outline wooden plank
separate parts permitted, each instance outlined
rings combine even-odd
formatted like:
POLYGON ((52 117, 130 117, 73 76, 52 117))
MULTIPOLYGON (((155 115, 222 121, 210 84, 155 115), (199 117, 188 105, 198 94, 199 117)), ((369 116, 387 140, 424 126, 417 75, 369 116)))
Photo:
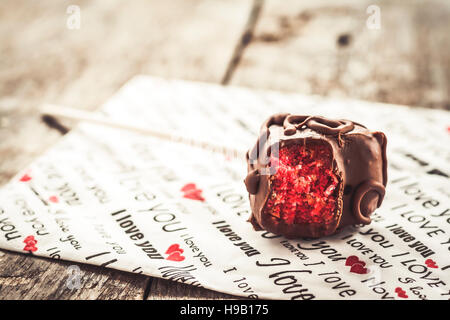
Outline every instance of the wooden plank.
POLYGON ((383 102, 450 109, 450 26, 450 2, 435 0, 429 1, 419 0, 406 2, 402 0, 327 1, 323 0, 311 1, 290 0, 284 1, 282 6, 278 0, 266 0, 252 41, 245 52, 231 82, 233 84, 336 97, 348 97, 383 102), (365 25, 370 15, 366 11, 369 6, 375 4, 380 8, 380 29, 370 29, 365 25))
POLYGON ((31 257, 18 253, 2 251, 3 255, 0 258, 0 300, 9 299, 13 300, 18 299, 130 299, 143 299, 145 290, 150 281, 149 277, 88 265, 77 264, 66 261, 54 261, 38 257, 31 257), (69 267, 76 266, 80 268, 78 274, 69 267), (77 275, 79 275, 79 290, 77 286, 77 275))
POLYGON ((214 299, 228 300, 229 299, 243 299, 243 298, 226 294, 221 293, 203 288, 199 288, 184 284, 180 283, 175 284, 171 281, 162 279, 157 279, 153 278, 151 283, 150 290, 151 295, 147 298, 150 300, 161 300, 178 299, 176 300, 190 299, 194 300, 199 299, 213 300, 214 299))
MULTIPOLYGON (((54 144, 60 136, 55 130, 51 130, 41 123, 39 116, 39 107, 43 102, 67 105, 79 108, 94 109, 104 102, 128 80, 135 75, 145 73, 159 76, 217 82, 221 80, 235 45, 245 24, 251 5, 251 1, 179 0, 169 2, 139 0, 115 2, 79 0, 77 4, 81 11, 80 29, 71 30, 65 26, 69 15, 65 12, 72 1, 49 2, 20 0, 6 0, 0 2, 0 36, 1 40, 0 57, 0 184, 4 183, 46 149, 54 144)), ((64 287, 68 264, 4 251, 0 261, 0 299, 40 299, 46 298, 69 299, 101 298, 140 299, 154 296, 161 298, 173 296, 172 291, 181 292, 177 284, 159 284, 158 280, 153 281, 152 288, 158 292, 148 292, 149 278, 85 265, 78 265, 84 274, 81 290, 69 290, 64 287)), ((188 288, 186 292, 201 297, 205 291, 188 288)))

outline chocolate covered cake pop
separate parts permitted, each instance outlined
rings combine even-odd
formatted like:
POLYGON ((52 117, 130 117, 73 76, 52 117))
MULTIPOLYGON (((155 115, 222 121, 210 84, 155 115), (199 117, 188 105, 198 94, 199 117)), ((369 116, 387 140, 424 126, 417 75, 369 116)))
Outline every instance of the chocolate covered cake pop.
POLYGON ((342 227, 354 224, 369 224, 371 220, 370 216, 376 208, 380 206, 384 196, 387 181, 386 138, 382 132, 371 132, 363 125, 347 120, 332 120, 317 116, 305 116, 285 114, 278 114, 270 117, 263 125, 255 146, 247 154, 248 173, 245 182, 249 195, 252 213, 249 220, 257 230, 263 229, 290 238, 310 237, 316 238, 333 234, 342 227))

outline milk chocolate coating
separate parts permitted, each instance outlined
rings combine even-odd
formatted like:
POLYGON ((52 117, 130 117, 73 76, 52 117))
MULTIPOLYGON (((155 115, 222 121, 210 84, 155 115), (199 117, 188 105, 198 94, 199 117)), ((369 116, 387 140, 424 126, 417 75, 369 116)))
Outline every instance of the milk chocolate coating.
POLYGON ((370 216, 375 209, 380 206, 384 197, 387 180, 386 137, 382 132, 372 132, 362 125, 348 120, 332 120, 317 116, 304 116, 285 114, 277 114, 272 116, 262 125, 260 135, 253 149, 249 150, 247 154, 248 173, 245 182, 249 196, 252 212, 249 220, 256 230, 264 229, 273 233, 282 235, 288 238, 296 238, 305 237, 316 238, 333 234, 345 226, 357 224, 367 225, 371 222, 370 216), (307 146, 313 144, 321 144, 330 148, 332 156, 332 168, 339 181, 337 193, 337 203, 334 222, 326 225, 322 224, 287 224, 283 220, 263 211, 272 189, 271 177, 276 173, 276 169, 270 167, 268 159, 272 151, 292 143, 307 146))

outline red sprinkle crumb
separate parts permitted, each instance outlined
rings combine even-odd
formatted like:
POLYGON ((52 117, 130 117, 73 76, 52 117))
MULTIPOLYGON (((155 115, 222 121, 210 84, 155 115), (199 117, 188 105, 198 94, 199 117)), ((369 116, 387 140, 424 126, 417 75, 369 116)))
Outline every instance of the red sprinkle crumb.
POLYGON ((337 200, 337 187, 339 183, 337 176, 333 173, 331 161, 332 157, 330 148, 322 144, 316 144, 305 146, 298 144, 293 144, 279 148, 279 158, 272 158, 273 163, 278 165, 278 169, 275 175, 271 176, 272 184, 272 191, 264 209, 265 212, 283 220, 286 224, 308 224, 312 223, 325 224, 331 223, 334 219, 337 200))

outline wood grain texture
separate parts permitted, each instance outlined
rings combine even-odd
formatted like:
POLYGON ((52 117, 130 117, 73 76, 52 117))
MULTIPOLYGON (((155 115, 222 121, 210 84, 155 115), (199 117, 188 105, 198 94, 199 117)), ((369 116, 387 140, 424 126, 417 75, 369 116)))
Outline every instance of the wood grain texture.
POLYGON ((143 299, 145 290, 150 281, 149 277, 89 265, 77 264, 67 261, 57 261, 11 252, 4 252, 0 259, 0 300, 7 299, 49 299, 53 300, 64 299, 131 299, 138 300, 143 299), (76 281, 70 277, 75 274, 68 268, 73 265, 78 266, 80 271, 80 288, 76 289, 76 281))
POLYGON ((224 300, 233 299, 243 299, 243 298, 222 293, 202 288, 199 288, 184 284, 180 283, 175 283, 172 281, 157 278, 153 278, 149 289, 150 294, 146 299, 153 300, 157 300, 164 299, 162 300, 177 299, 177 300, 190 299, 194 300, 201 299, 209 300, 218 299, 226 299, 224 300))
MULTIPOLYGON (((57 141, 61 134, 41 123, 39 110, 41 103, 53 103, 88 109, 94 109, 104 102, 135 74, 142 74, 216 82, 220 81, 244 26, 251 6, 251 1, 184 0, 168 1, 152 1, 140 0, 111 2, 99 0, 93 1, 81 0, 76 3, 81 8, 81 25, 79 30, 71 30, 66 27, 67 14, 66 10, 71 1, 47 1, 9 0, 0 2, 0 115, 0 185, 6 182, 15 174, 57 141)), ((173 283, 169 284, 143 276, 78 264, 83 273, 80 290, 69 290, 65 285, 69 263, 47 260, 4 251, 0 260, 0 299, 133 299, 174 297, 173 291, 188 296, 211 296, 218 298, 227 296, 173 283)))
POLYGON ((322 0, 312 1, 288 0, 281 5, 278 0, 266 0, 256 28, 252 43, 248 46, 234 75, 231 84, 337 97, 364 99, 374 101, 450 109, 450 2, 439 0, 426 1, 422 0, 407 1, 397 0, 326 1, 322 0), (370 15, 366 11, 371 4, 376 4, 380 9, 380 29, 369 29, 365 24, 370 15))

